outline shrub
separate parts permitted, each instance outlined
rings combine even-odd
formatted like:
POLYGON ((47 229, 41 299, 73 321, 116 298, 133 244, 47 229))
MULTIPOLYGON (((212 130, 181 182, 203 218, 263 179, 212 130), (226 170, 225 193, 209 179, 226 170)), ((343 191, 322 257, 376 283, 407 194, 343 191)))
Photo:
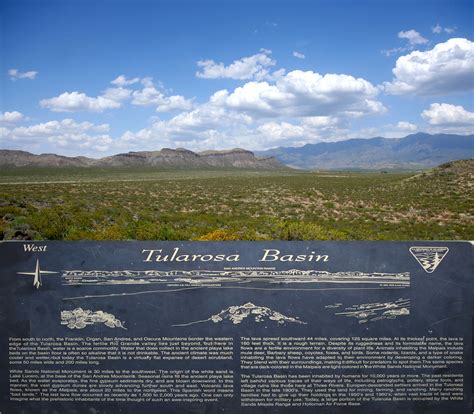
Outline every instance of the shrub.
POLYGON ((236 240, 240 240, 241 238, 238 234, 224 229, 217 229, 194 239, 194 240, 207 241, 215 241, 236 240))

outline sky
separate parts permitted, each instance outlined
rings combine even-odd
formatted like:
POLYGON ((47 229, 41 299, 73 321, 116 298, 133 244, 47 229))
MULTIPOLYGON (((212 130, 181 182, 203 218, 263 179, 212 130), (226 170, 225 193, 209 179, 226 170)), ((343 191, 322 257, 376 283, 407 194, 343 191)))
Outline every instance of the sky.
POLYGON ((474 2, 450 0, 411 1, 407 0, 258 1, 102 0, 3 0, 0 4, 0 148, 99 157, 123 152, 183 147, 193 150, 244 148, 252 150, 379 136, 395 138, 418 132, 474 134, 474 2))

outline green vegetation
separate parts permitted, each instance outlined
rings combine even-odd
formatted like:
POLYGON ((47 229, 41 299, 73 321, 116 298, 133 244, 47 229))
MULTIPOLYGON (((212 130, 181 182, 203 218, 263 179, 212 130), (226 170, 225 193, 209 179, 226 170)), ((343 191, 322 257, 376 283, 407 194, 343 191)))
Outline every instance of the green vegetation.
POLYGON ((474 239, 473 163, 465 160, 464 164, 454 163, 427 173, 374 173, 336 172, 318 173, 288 171, 270 172, 242 171, 185 171, 125 169, 15 169, 0 172, 0 238, 72 240, 84 239, 195 240, 263 240, 354 239, 358 240, 405 239, 474 239))

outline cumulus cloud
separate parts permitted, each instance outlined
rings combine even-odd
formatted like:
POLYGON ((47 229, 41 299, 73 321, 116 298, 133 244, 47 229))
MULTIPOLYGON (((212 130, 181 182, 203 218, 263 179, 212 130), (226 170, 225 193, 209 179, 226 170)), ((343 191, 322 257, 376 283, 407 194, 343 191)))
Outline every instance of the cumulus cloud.
POLYGON ((213 130, 225 129, 233 124, 250 125, 251 118, 243 114, 234 113, 227 111, 223 108, 216 107, 209 104, 203 104, 191 111, 183 112, 165 121, 160 120, 154 123, 153 128, 158 128, 163 132, 172 137, 176 137, 185 140, 194 138, 198 138, 201 133, 213 130))
POLYGON ((272 142, 284 140, 286 142, 289 140, 293 140, 296 138, 303 138, 306 132, 304 127, 300 125, 296 125, 285 121, 281 122, 277 122, 271 121, 272 122, 265 123, 258 127, 257 130, 261 134, 272 138, 272 142))
POLYGON ((465 126, 469 125, 474 126, 474 113, 466 110, 461 106, 442 103, 432 103, 429 109, 424 110, 421 115, 430 125, 439 126, 445 125, 448 126, 465 126))
POLYGON ((12 130, 13 134, 17 137, 27 137, 50 136, 55 136, 65 134, 79 134, 87 131, 102 132, 108 132, 110 128, 108 124, 101 124, 99 125, 88 122, 76 122, 72 119, 64 119, 60 121, 55 120, 24 127, 17 127, 12 130))
POLYGON ((257 127, 255 137, 258 141, 258 145, 264 148, 279 146, 300 146, 309 143, 316 142, 335 141, 346 138, 348 131, 346 121, 332 117, 308 117, 290 122, 284 121, 278 122, 274 121, 266 122, 257 127))
POLYGON ((323 75, 310 71, 295 70, 281 77, 273 84, 266 82, 249 82, 231 92, 223 90, 217 92, 209 99, 216 105, 222 105, 233 110, 243 112, 255 118, 264 117, 291 116, 318 116, 344 112, 346 116, 357 117, 372 113, 380 113, 385 111, 384 105, 374 99, 378 93, 378 88, 362 78, 355 78, 349 75, 341 74, 329 74, 323 75))
POLYGON ((167 112, 175 110, 190 110, 193 106, 193 99, 187 99, 180 95, 167 96, 161 91, 156 88, 151 78, 145 78, 141 81, 144 86, 141 90, 137 90, 132 93, 132 104, 142 106, 156 106, 156 112, 167 112))
MULTIPOLYGON (((308 142, 315 142, 340 139, 346 135, 349 121, 353 115, 341 113, 339 117, 332 115, 298 116, 287 120, 276 117, 272 119, 256 116, 254 111, 248 113, 240 108, 233 108, 228 106, 225 101, 229 94, 225 91, 219 91, 207 103, 196 106, 192 111, 183 112, 167 120, 158 120, 150 126, 136 132, 128 131, 119 139, 119 144, 127 148, 132 147, 139 148, 144 146, 151 149, 166 146, 182 146, 196 150, 215 148, 226 148, 239 146, 255 150, 263 149, 280 145, 302 145, 308 142)), ((278 102, 273 103, 278 107, 278 102)))
POLYGON ((120 103, 128 99, 131 95, 131 90, 125 88, 119 87, 115 87, 113 88, 107 88, 101 96, 102 98, 115 102, 120 103))
POLYGON ((393 70, 394 78, 391 82, 385 82, 384 86, 387 93, 395 95, 404 94, 427 95, 437 95, 468 91, 474 88, 474 43, 464 38, 452 38, 445 42, 437 44, 433 49, 426 51, 414 51, 407 55, 399 57, 393 70))
POLYGON ((281 145, 301 145, 305 143, 339 139, 344 136, 347 132, 341 124, 328 119, 311 122, 307 119, 288 121, 262 120, 256 121, 246 115, 207 103, 191 111, 180 114, 168 120, 158 120, 151 125, 136 132, 128 131, 117 141, 123 148, 154 149, 164 147, 177 147, 182 146, 194 150, 205 150, 211 148, 220 149, 236 147, 242 147, 252 150, 260 150, 281 145))
POLYGON ((78 112, 83 111, 100 113, 106 110, 119 108, 127 101, 131 101, 132 104, 142 106, 155 106, 157 112, 167 112, 175 110, 190 110, 193 106, 193 99, 187 99, 179 95, 168 96, 163 92, 156 88, 151 77, 128 79, 121 75, 115 79, 111 83, 115 85, 127 85, 134 84, 139 82, 143 85, 142 89, 131 90, 122 86, 111 87, 104 90, 101 95, 94 97, 76 91, 70 92, 65 92, 56 97, 40 100, 40 106, 51 110, 55 112, 78 112))
POLYGON ((221 107, 217 107, 209 103, 205 103, 190 111, 182 112, 167 120, 157 120, 151 125, 138 131, 128 131, 121 136, 117 143, 125 148, 142 148, 154 149, 164 147, 177 147, 182 146, 195 150, 202 150, 212 148, 225 148, 239 146, 249 147, 247 137, 251 130, 251 118, 243 114, 234 113, 221 107))
POLYGON ((16 143, 23 144, 47 146, 47 145, 58 146, 75 151, 82 150, 105 151, 109 149, 113 141, 111 137, 107 134, 110 128, 108 124, 95 124, 88 122, 77 122, 71 119, 64 119, 60 121, 52 121, 26 126, 4 129, 0 139, 0 143, 11 145, 16 143))
POLYGON ((406 40, 409 43, 405 46, 396 47, 389 49, 385 49, 380 52, 387 57, 393 56, 392 55, 401 53, 413 50, 416 46, 428 43, 428 40, 425 38, 417 31, 412 29, 407 31, 400 31, 398 34, 398 38, 406 40))
POLYGON ((9 74, 11 80, 26 79, 32 80, 35 79, 38 73, 37 71, 30 71, 22 72, 17 69, 8 69, 8 76, 9 74))
POLYGON ((414 132, 418 129, 417 125, 414 124, 409 122, 403 121, 401 121, 397 123, 397 128, 403 131, 410 132, 414 132))
MULTIPOLYGON (((146 87, 153 87, 155 84, 152 77, 145 77, 141 79, 140 83, 146 87)), ((163 86, 161 82, 159 82, 159 87, 161 87, 162 89, 163 86)))
POLYGON ((20 121, 24 119, 24 115, 21 113, 17 111, 13 111, 11 112, 0 112, 0 123, 15 123, 20 121))
POLYGON ((302 53, 297 51, 293 51, 293 56, 300 59, 305 59, 306 56, 302 53))
POLYGON ((93 112, 102 112, 108 109, 115 109, 121 107, 123 101, 127 100, 130 96, 132 91, 121 87, 109 88, 105 90, 103 94, 96 97, 90 97, 85 94, 76 91, 70 92, 65 92, 56 97, 40 100, 40 106, 51 110, 55 112, 78 112, 82 111, 93 112))
POLYGON ((134 84, 139 82, 140 80, 140 78, 136 77, 131 79, 127 79, 124 75, 119 75, 118 77, 111 81, 111 82, 113 85, 122 86, 126 86, 134 84))
POLYGON ((314 116, 310 117, 307 117, 303 118, 303 123, 310 126, 319 128, 323 128, 332 127, 341 123, 341 121, 339 118, 331 116, 314 116))
POLYGON ((200 78, 211 79, 218 79, 227 78, 241 80, 257 79, 258 80, 264 79, 270 75, 268 68, 275 65, 277 63, 271 57, 271 51, 266 49, 261 49, 259 53, 236 60, 227 66, 221 62, 216 62, 213 60, 201 60, 196 63, 200 69, 196 72, 196 76, 200 78))
POLYGON ((411 30, 405 31, 401 31, 398 33, 398 37, 402 39, 406 39, 409 43, 409 45, 414 46, 427 43, 428 41, 427 39, 423 37, 420 33, 415 30, 411 30))
MULTIPOLYGON (((294 71, 287 74, 283 73, 272 81, 250 81, 230 91, 225 89, 215 92, 206 103, 194 105, 191 110, 186 110, 169 119, 163 120, 158 119, 151 125, 138 131, 127 131, 117 142, 125 148, 157 148, 165 146, 184 146, 195 150, 213 148, 225 148, 239 146, 251 149, 262 149, 278 145, 301 145, 305 143, 340 139, 347 135, 349 125, 352 119, 385 112, 386 108, 376 99, 380 89, 365 80, 342 74, 330 74, 322 75, 309 71, 294 71)), ((132 103, 144 105, 160 105, 164 94, 150 84, 139 91, 134 91, 132 103)))
POLYGON ((190 110, 193 106, 193 99, 187 99, 182 96, 178 95, 168 96, 163 98, 163 102, 157 106, 156 111, 159 112, 168 112, 176 110, 190 110))

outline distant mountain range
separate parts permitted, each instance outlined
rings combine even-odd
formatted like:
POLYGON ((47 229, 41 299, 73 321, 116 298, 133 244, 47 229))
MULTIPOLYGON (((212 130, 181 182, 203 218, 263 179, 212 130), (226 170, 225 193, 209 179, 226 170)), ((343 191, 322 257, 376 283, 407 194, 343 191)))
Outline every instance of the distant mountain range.
POLYGON ((272 156, 287 165, 295 168, 328 170, 335 169, 417 169, 430 168, 451 161, 470 158, 474 158, 474 135, 435 134, 418 133, 397 139, 379 137, 368 139, 351 139, 343 141, 312 144, 307 144, 301 147, 280 147, 264 151, 256 152, 256 155, 267 157, 272 156))
POLYGON ((0 167, 144 167, 167 168, 226 168, 272 170, 287 168, 273 157, 256 157, 252 152, 238 148, 226 151, 206 151, 197 153, 184 149, 163 149, 159 151, 130 152, 97 159, 82 157, 69 157, 53 154, 44 154, 36 155, 25 151, 9 150, 0 150, 0 167))
POLYGON ((343 141, 312 144, 307 144, 301 147, 280 147, 255 153, 239 148, 222 151, 206 151, 197 153, 183 148, 171 149, 165 148, 159 151, 128 152, 98 159, 83 157, 69 157, 53 154, 44 154, 36 155, 25 151, 11 150, 0 150, 0 167, 144 167, 167 168, 228 168, 270 170, 284 169, 289 167, 305 169, 319 169, 323 170, 340 169, 421 169, 430 168, 451 161, 474 158, 474 135, 435 134, 418 133, 397 139, 390 139, 379 137, 367 139, 351 139, 343 141))

